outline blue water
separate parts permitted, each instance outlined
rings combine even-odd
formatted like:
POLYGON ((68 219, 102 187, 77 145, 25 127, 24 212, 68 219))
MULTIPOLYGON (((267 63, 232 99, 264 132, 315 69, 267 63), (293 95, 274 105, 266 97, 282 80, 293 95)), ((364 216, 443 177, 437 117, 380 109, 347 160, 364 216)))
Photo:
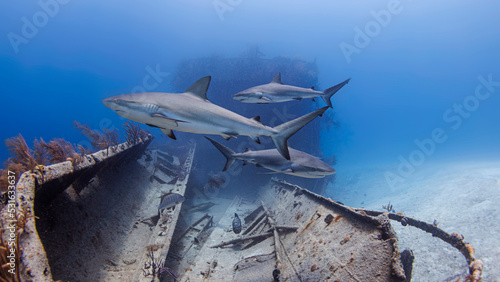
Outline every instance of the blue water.
MULTIPOLYGON (((317 62, 320 90, 351 77, 351 82, 332 99, 340 127, 325 128, 321 133, 321 147, 325 156, 336 155, 339 167, 386 164, 398 165, 401 158, 418 163, 439 160, 461 161, 498 159, 500 155, 500 83, 480 88, 481 100, 474 95, 480 78, 500 82, 500 21, 498 14, 500 6, 496 1, 248 1, 225 0, 205 1, 68 1, 42 0, 38 2, 3 1, 0 11, 0 35, 0 81, 2 97, 0 116, 2 122, 1 141, 21 133, 30 144, 32 139, 42 137, 47 141, 60 136, 76 144, 86 140, 72 126, 73 119, 85 123, 96 129, 120 127, 124 121, 101 103, 102 98, 131 92, 138 87, 146 87, 159 91, 172 91, 170 78, 180 60, 215 55, 235 58, 250 46, 258 45, 265 58, 283 56, 317 62), (145 86, 143 80, 153 70, 160 72, 145 86), (415 142, 416 138, 428 146, 421 149, 415 142), (440 134, 433 141, 433 132, 436 128, 440 134), (456 109, 465 103, 461 113, 456 109)), ((6 147, 0 147, 0 161, 8 158, 6 147)), ((210 89, 208 95, 217 95, 216 89, 210 89)), ((296 138, 307 138, 298 132, 296 138)))

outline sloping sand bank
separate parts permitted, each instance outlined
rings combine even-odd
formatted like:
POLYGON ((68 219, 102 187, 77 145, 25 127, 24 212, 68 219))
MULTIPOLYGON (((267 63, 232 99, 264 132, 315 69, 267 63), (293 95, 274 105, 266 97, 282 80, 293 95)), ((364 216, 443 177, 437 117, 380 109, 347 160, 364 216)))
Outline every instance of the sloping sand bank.
MULTIPOLYGON (((353 207, 364 207, 368 209, 380 210, 390 202, 395 212, 402 212, 406 215, 431 223, 436 220, 439 227, 450 233, 455 232, 462 235, 476 250, 476 257, 484 262, 483 281, 500 281, 500 162, 490 163, 444 163, 428 165, 417 170, 397 184, 391 187, 386 180, 386 173, 395 171, 385 167, 346 169, 337 169, 337 182, 327 189, 327 196, 353 207)), ((394 227, 400 239, 399 249, 411 248, 415 256, 412 281, 445 281, 453 277, 455 281, 460 275, 464 276, 468 268, 465 259, 456 249, 427 233, 412 227, 405 227, 393 222, 394 227)))

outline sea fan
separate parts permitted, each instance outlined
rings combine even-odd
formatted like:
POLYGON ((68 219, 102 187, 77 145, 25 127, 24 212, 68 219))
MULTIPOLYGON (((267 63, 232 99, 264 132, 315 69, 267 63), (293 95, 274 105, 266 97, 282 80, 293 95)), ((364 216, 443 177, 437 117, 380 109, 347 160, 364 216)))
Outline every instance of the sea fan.
POLYGON ((109 144, 113 146, 117 145, 120 143, 120 139, 118 130, 116 129, 112 130, 108 129, 104 129, 103 132, 102 136, 103 136, 105 140, 109 141, 109 144))
POLYGON ((40 140, 36 139, 33 142, 34 151, 33 154, 36 162, 41 165, 47 165, 49 162, 49 153, 46 148, 43 144, 45 144, 45 142, 41 137, 40 140))
POLYGON ((149 134, 150 133, 144 130, 136 123, 131 122, 127 120, 123 126, 126 132, 126 139, 128 144, 135 144, 140 140, 144 140, 149 134))
POLYGON ((40 146, 44 148, 48 152, 49 158, 51 164, 67 161, 68 159, 72 159, 79 155, 75 150, 71 143, 61 138, 57 138, 52 140, 48 143, 41 141, 40 146))
POLYGON ((38 164, 33 156, 32 151, 27 145, 25 140, 21 134, 19 136, 10 138, 5 141, 5 143, 10 153, 11 153, 12 159, 11 158, 12 163, 21 164, 25 167, 25 170, 33 170, 38 164))
POLYGON ((82 124, 74 120, 74 126, 84 135, 90 140, 92 146, 97 149, 104 149, 108 148, 111 144, 115 143, 118 144, 119 142, 118 132, 115 130, 107 130, 102 135, 99 131, 90 129, 91 128, 87 125, 82 124))
POLYGON ((74 122, 73 120, 74 127, 78 130, 90 140, 91 144, 94 148, 98 148, 98 144, 100 143, 101 139, 101 135, 97 130, 93 130, 87 125, 82 124, 75 120, 74 122))

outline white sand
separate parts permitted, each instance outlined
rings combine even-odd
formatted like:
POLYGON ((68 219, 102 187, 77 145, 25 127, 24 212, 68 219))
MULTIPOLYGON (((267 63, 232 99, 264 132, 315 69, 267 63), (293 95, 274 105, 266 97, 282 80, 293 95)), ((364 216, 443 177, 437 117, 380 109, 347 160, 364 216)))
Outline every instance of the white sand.
MULTIPOLYGON (((327 189, 327 196, 351 206, 379 210, 390 201, 395 211, 431 223, 437 219, 440 228, 450 233, 456 232, 465 236, 465 240, 476 248, 476 257, 484 262, 483 281, 500 281, 500 200, 500 163, 476 163, 458 164, 454 163, 428 164, 417 170, 396 187, 390 187, 385 178, 386 171, 396 172, 394 167, 380 167, 348 169, 338 168, 337 173, 337 181, 327 189)), ((412 227, 403 227, 397 222, 392 222, 400 240, 400 250, 411 248, 416 256, 413 268, 413 281, 443 281, 458 274, 463 274, 468 270, 465 258, 458 250, 425 232, 412 227)))

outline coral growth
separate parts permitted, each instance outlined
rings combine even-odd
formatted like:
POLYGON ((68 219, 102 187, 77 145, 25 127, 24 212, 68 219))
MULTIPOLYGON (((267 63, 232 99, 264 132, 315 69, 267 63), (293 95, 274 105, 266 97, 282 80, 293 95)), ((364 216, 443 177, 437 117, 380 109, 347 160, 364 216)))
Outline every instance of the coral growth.
POLYGON ((18 136, 7 139, 5 143, 9 150, 11 156, 5 163, 5 169, 0 171, 0 188, 5 190, 8 185, 7 182, 9 170, 11 175, 15 175, 17 179, 23 172, 28 171, 39 173, 43 183, 43 166, 66 161, 71 161, 73 165, 77 165, 83 160, 84 150, 82 146, 79 146, 80 154, 75 151, 75 149, 71 143, 61 138, 57 138, 47 143, 42 138, 33 140, 33 149, 29 148, 25 140, 20 133, 18 136))
POLYGON ((136 123, 134 123, 130 121, 126 121, 124 125, 123 126, 126 132, 126 140, 128 144, 135 144, 141 140, 144 140, 149 134, 150 133, 144 130, 136 123))
POLYGON ((75 149, 71 143, 61 138, 57 138, 47 143, 43 139, 35 140, 35 148, 39 148, 34 150, 37 151, 43 152, 44 157, 47 159, 46 163, 52 164, 67 161, 71 161, 75 165, 82 161, 82 156, 75 151, 75 149))
POLYGON ((20 133, 17 137, 13 137, 6 140, 5 143, 8 149, 11 154, 11 160, 13 163, 20 164, 24 166, 25 170, 33 170, 38 164, 33 156, 32 151, 27 145, 25 140, 20 133))
POLYGON ((20 133, 17 137, 13 137, 6 140, 5 143, 11 155, 11 156, 5 163, 6 169, 0 171, 0 188, 3 191, 7 189, 8 185, 8 176, 10 170, 10 175, 14 175, 18 178, 24 171, 35 170, 38 164, 34 156, 33 151, 27 145, 25 140, 20 133))
POLYGON ((393 205, 390 203, 390 200, 387 206, 383 205, 382 204, 382 209, 389 211, 387 212, 392 212, 394 213, 393 205))
POLYGON ((0 281, 21 281, 20 278, 19 267, 12 268, 9 264, 13 261, 8 257, 14 255, 14 266, 19 266, 20 261, 19 260, 20 255, 18 250, 19 246, 19 242, 20 232, 16 229, 16 236, 13 242, 9 242, 3 239, 3 233, 6 228, 3 223, 3 221, 1 221, 2 226, 0 226, 0 277, 0 281))
MULTIPOLYGON (((11 156, 5 163, 5 169, 0 169, 0 191, 5 190, 8 185, 8 175, 9 171, 18 177, 25 171, 30 171, 39 173, 43 182, 43 172, 44 166, 66 161, 71 161, 74 166, 83 161, 83 155, 92 153, 89 149, 85 149, 82 145, 78 145, 78 152, 71 143, 61 138, 56 138, 46 143, 42 138, 34 140, 32 150, 27 144, 23 137, 20 133, 18 136, 7 139, 5 143, 11 155, 11 156)), ((84 135, 88 137, 93 147, 100 150, 105 149, 115 151, 116 147, 120 142, 119 134, 117 129, 112 130, 104 129, 102 133, 74 120, 74 126, 84 135)), ((134 144, 145 139, 150 133, 140 128, 138 124, 127 121, 124 126, 127 134, 127 143, 134 144)))
POLYGON ((49 153, 46 148, 43 144, 46 143, 42 140, 44 139, 37 140, 39 139, 35 139, 33 142, 34 151, 33 154, 36 162, 40 165, 47 165, 49 162, 49 153))
POLYGON ((155 258, 154 253, 155 251, 159 249, 162 245, 151 245, 146 247, 147 251, 148 251, 147 256, 149 260, 145 262, 143 269, 143 273, 145 277, 151 276, 160 278, 161 274, 167 273, 175 280, 173 281, 178 281, 172 271, 167 267, 162 267, 163 263, 164 263, 163 259, 159 258, 155 258))
POLYGON ((114 130, 104 129, 103 134, 96 130, 92 130, 88 125, 82 124, 76 121, 73 122, 75 128, 78 130, 89 139, 93 147, 100 150, 109 148, 111 146, 119 144, 119 137, 118 132, 115 128, 114 130))

